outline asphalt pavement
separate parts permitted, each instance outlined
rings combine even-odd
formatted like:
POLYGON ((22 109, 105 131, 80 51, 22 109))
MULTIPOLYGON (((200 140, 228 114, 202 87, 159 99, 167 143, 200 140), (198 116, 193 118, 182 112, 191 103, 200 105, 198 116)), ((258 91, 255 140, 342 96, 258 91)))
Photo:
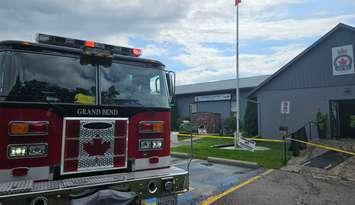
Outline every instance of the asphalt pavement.
POLYGON ((274 170, 273 172, 221 198, 213 203, 213 205, 221 204, 226 205, 259 205, 257 204, 270 205, 281 204, 294 205, 355 205, 355 181, 349 181, 336 179, 332 180, 317 179, 310 176, 306 176, 296 173, 280 170, 274 170))
MULTIPOLYGON (((190 189, 188 192, 178 195, 177 199, 178 205, 195 205, 199 204, 206 199, 210 197, 220 193, 238 184, 263 172, 265 170, 261 168, 245 168, 247 167, 229 165, 217 163, 210 163, 205 160, 193 159, 190 165, 190 174, 189 179, 190 185, 190 189)), ((178 167, 185 169, 187 168, 188 160, 189 159, 171 157, 171 164, 178 167)), ((156 199, 147 199, 144 204, 151 205, 156 204, 156 199)))
MULTIPOLYGON (((249 168, 216 163, 211 163, 204 160, 195 159, 191 162, 190 169, 190 191, 186 193, 182 194, 178 196, 178 205, 191 205, 198 204, 205 199, 209 197, 222 192, 264 171, 264 169, 260 168, 249 168)), ((182 168, 187 168, 187 159, 176 158, 172 158, 171 162, 176 166, 182 168)))

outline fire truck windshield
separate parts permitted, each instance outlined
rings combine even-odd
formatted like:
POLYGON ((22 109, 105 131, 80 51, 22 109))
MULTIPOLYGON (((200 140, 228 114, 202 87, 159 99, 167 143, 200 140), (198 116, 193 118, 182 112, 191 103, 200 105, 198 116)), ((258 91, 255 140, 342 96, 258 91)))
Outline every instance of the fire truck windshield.
POLYGON ((116 105, 127 105, 153 107, 169 107, 168 98, 168 92, 165 74, 165 72, 159 69, 138 66, 134 64, 129 64, 122 62, 115 62, 109 67, 100 67, 100 76, 101 100, 101 104, 116 105))
POLYGON ((120 62, 114 61, 110 67, 86 65, 81 65, 79 57, 55 55, 49 55, 41 53, 34 53, 15 51, 2 51, 0 55, 0 101, 40 102, 63 103, 93 105, 99 103, 105 105, 138 106, 151 107, 168 107, 168 90, 164 71, 136 63, 120 62), (100 90, 99 94, 96 90, 100 90))

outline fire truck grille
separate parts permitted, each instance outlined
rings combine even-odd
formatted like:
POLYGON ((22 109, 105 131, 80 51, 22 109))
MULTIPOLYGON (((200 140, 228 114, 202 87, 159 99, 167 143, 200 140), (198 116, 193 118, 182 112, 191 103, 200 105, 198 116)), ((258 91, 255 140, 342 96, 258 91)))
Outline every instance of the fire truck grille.
MULTIPOLYGON (((80 124, 79 150, 80 155, 79 156, 78 170, 81 171, 89 169, 98 168, 112 168, 113 166, 114 151, 114 147, 109 145, 114 145, 114 137, 115 137, 114 133, 115 121, 105 122, 111 125, 111 127, 106 129, 88 129, 83 126, 91 122, 89 121, 81 121, 80 124), (101 145, 104 145, 102 149, 104 150, 107 149, 105 153, 103 150, 100 154, 98 149, 96 152, 98 155, 92 156, 94 155, 88 152, 94 152, 96 151, 88 151, 91 145, 93 145, 93 139, 101 140, 100 141, 101 145)), ((99 143, 95 148, 100 149, 97 147, 99 143)))
POLYGON ((100 171, 122 168, 126 168, 127 164, 127 135, 128 119, 124 118, 65 118, 64 121, 65 129, 63 137, 63 141, 62 166, 61 173, 64 174, 100 171))

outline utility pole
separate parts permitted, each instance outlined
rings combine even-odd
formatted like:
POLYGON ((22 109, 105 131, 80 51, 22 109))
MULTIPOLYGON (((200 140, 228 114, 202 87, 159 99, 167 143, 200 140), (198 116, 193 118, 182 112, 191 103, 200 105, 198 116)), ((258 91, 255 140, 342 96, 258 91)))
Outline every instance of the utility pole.
POLYGON ((239 94, 239 3, 241 3, 241 0, 235 0, 236 12, 236 133, 234 137, 234 147, 236 150, 237 146, 237 140, 240 136, 240 131, 239 127, 240 127, 239 123, 240 117, 239 98, 240 97, 239 94))

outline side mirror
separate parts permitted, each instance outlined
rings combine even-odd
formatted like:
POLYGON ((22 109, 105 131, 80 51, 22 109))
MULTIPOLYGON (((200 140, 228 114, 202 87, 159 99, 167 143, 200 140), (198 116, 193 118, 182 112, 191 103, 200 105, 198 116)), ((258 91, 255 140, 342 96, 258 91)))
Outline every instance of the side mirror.
POLYGON ((171 71, 167 71, 166 74, 167 83, 169 92, 170 100, 171 103, 173 103, 173 101, 175 94, 175 83, 176 77, 175 72, 171 71))

